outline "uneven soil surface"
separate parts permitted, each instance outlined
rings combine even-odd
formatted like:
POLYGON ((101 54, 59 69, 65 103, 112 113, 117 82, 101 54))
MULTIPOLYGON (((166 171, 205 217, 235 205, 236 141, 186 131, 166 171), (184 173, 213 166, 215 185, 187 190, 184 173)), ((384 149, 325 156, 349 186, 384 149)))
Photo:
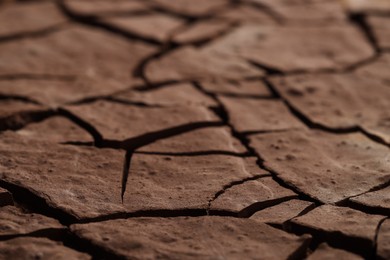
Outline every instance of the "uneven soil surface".
POLYGON ((390 259, 390 0, 52 0, 0 1, 0 259, 390 259))

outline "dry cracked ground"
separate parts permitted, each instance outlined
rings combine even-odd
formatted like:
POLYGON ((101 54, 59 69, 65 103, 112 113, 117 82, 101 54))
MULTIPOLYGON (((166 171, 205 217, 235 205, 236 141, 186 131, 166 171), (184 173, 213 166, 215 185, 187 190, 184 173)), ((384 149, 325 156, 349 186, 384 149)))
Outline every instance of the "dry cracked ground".
POLYGON ((390 259, 390 0, 69 0, 55 1, 0 1, 0 259, 390 259))

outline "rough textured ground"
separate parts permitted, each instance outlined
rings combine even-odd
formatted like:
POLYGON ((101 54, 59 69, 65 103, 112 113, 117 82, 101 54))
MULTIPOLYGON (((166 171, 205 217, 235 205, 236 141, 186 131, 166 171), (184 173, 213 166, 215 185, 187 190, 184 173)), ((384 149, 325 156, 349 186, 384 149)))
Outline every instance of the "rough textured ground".
POLYGON ((390 259, 390 0, 39 0, 0 0, 0 259, 390 259))

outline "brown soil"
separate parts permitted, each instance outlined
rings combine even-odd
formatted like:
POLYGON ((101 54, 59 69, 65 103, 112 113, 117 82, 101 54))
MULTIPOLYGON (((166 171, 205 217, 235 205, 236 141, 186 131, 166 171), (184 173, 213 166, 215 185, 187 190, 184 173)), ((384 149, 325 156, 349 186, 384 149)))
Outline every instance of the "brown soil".
POLYGON ((390 259, 390 3, 385 0, 98 0, 9 0, 0 2, 0 259, 390 259))

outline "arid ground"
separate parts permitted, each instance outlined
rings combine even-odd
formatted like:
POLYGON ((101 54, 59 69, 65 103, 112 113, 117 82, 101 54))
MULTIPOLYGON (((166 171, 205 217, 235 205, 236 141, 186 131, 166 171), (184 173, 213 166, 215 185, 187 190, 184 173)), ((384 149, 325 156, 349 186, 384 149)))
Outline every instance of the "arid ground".
POLYGON ((8 0, 0 3, 0 259, 307 259, 390 259, 390 0, 59 0, 8 0))

